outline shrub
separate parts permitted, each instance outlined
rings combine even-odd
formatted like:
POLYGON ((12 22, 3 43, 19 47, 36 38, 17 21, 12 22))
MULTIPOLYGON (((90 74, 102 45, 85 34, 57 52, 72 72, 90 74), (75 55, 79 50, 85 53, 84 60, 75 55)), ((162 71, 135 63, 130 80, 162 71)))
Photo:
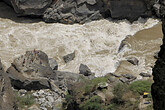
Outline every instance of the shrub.
POLYGON ((82 104, 80 105, 80 109, 83 110, 104 110, 101 105, 102 101, 100 97, 98 96, 94 96, 92 97, 86 101, 82 104))
POLYGON ((95 90, 98 84, 102 82, 107 82, 108 78, 109 77, 98 77, 96 78, 95 78, 89 81, 85 86, 85 93, 89 94, 90 92, 95 90))
POLYGON ((26 94, 23 96, 18 95, 20 94, 15 94, 15 98, 18 106, 20 108, 24 108, 26 105, 28 107, 34 104, 35 102, 35 98, 30 94, 26 94))
POLYGON ((138 80, 140 81, 136 81, 130 84, 129 89, 133 91, 135 93, 139 93, 137 94, 143 95, 144 91, 145 92, 151 93, 151 88, 152 82, 147 80, 138 80))
POLYGON ((113 98, 114 103, 120 104, 124 103, 124 100, 122 99, 125 93, 127 93, 129 91, 128 86, 128 85, 122 83, 118 83, 118 84, 114 86, 113 92, 114 96, 114 100, 113 98))

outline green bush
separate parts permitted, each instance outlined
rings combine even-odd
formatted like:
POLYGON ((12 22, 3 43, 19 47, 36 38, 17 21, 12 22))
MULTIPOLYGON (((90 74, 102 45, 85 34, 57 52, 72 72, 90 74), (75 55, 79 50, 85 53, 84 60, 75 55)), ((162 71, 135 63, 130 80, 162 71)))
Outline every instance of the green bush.
POLYGON ((122 98, 123 98, 124 94, 128 92, 129 91, 128 86, 128 85, 122 83, 118 83, 118 84, 114 86, 113 92, 114 96, 114 100, 113 101, 118 104, 125 102, 124 101, 122 98))
POLYGON ((26 105, 28 107, 34 104, 35 102, 35 98, 30 94, 26 94, 23 96, 18 95, 20 94, 15 94, 15 98, 18 106, 20 108, 24 108, 26 105))
POLYGON ((95 78, 91 80, 86 84, 84 90, 85 88, 85 93, 89 94, 91 91, 95 90, 98 84, 102 82, 107 82, 108 78, 109 77, 98 77, 96 78, 95 78))
POLYGON ((83 110, 104 110, 101 105, 102 101, 100 97, 98 96, 94 96, 92 97, 86 101, 82 104, 80 105, 80 109, 83 110))
POLYGON ((151 88, 152 82, 147 80, 138 80, 140 81, 136 81, 130 84, 129 89, 133 91, 135 93, 139 93, 137 94, 143 95, 144 91, 145 92, 151 93, 151 88))

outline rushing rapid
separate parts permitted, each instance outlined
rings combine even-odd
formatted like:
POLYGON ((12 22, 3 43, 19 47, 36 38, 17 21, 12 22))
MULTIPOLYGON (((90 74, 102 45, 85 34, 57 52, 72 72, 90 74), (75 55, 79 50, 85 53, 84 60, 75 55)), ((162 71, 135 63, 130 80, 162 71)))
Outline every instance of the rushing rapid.
POLYGON ((115 22, 107 19, 92 22, 81 25, 80 24, 68 25, 56 23, 48 24, 38 20, 29 19, 21 18, 17 18, 9 7, 3 7, 1 2, 0 4, 0 22, 0 57, 4 65, 8 68, 13 60, 15 58, 23 54, 28 50, 41 50, 45 52, 48 56, 56 59, 59 65, 59 70, 66 71, 74 72, 78 73, 80 64, 82 63, 88 65, 92 72, 96 72, 96 76, 100 76, 110 72, 128 72, 128 70, 133 71, 140 72, 145 71, 149 71, 152 69, 148 67, 153 65, 155 60, 151 60, 147 55, 153 56, 153 52, 159 51, 159 47, 161 44, 162 35, 161 30, 157 33, 155 37, 148 37, 144 36, 146 32, 138 32, 141 31, 147 31, 148 28, 152 28, 156 27, 161 29, 161 24, 160 26, 159 20, 150 18, 151 19, 140 19, 132 24, 125 20, 115 22), (129 69, 130 65, 125 62, 125 60, 129 56, 136 56, 139 60, 140 63, 139 66, 134 66, 129 69), (129 35, 133 36, 127 41, 129 45, 120 52, 118 52, 119 47, 122 40, 126 38, 129 35), (62 57, 75 51, 75 58, 70 62, 66 64, 62 57), (5 8, 8 12, 3 11, 5 8), (153 49, 147 49, 151 47, 153 49))

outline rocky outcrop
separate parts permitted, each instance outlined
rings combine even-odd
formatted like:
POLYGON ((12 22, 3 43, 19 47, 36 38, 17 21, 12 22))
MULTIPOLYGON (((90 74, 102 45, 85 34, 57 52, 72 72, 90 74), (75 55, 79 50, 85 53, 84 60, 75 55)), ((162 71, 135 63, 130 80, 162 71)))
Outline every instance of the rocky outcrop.
POLYGON ((70 24, 73 23, 83 23, 108 17, 110 17, 114 19, 128 19, 129 21, 133 21, 138 19, 140 16, 145 17, 152 16, 152 11, 151 9, 153 4, 152 0, 75 0, 59 0, 59 1, 46 10, 43 17, 46 22, 58 22, 70 24))
MULTIPOLYGON (((156 62, 156 63, 153 69, 153 76, 154 82, 152 86, 152 93, 154 108, 156 110, 163 110, 165 107, 165 88, 164 90, 165 86, 165 37, 163 39, 163 46, 162 44, 161 49, 158 55, 159 58, 158 59, 156 62)), ((165 36, 165 19, 165 18, 162 18, 162 29, 165 36)))
POLYGON ((2 0, 4 1, 10 5, 12 5, 12 6, 17 14, 21 16, 28 16, 26 15, 35 16, 39 16, 43 15, 44 11, 51 5, 52 1, 53 0, 2 0))
POLYGON ((158 54, 157 60, 155 65, 153 69, 153 76, 154 82, 151 89, 152 89, 152 93, 153 103, 154 110, 163 110, 165 107, 165 88, 164 90, 165 86, 165 16, 164 18, 165 12, 165 1, 163 0, 159 0, 158 4, 157 2, 157 8, 155 5, 155 10, 157 14, 161 17, 162 23, 162 30, 164 35, 163 40, 163 44, 161 45, 161 49, 159 53, 158 54))
POLYGON ((46 89, 50 89, 51 87, 49 80, 47 78, 53 74, 53 71, 50 66, 48 61, 48 57, 44 52, 40 51, 33 50, 35 51, 27 51, 25 55, 20 56, 20 57, 15 59, 11 66, 8 68, 7 72, 11 80, 11 83, 14 88, 19 89, 33 90, 46 89))
POLYGON ((14 97, 13 92, 11 86, 10 80, 7 75, 4 71, 0 60, 0 110, 15 110, 16 108, 14 100, 14 97))
POLYGON ((47 22, 57 22, 69 24, 78 23, 82 23, 89 22, 94 20, 98 20, 104 18, 110 17, 114 19, 127 19, 132 22, 132 21, 137 20, 140 16, 143 17, 148 17, 153 15, 152 10, 153 4, 156 12, 157 7, 159 6, 154 5, 154 0, 54 0, 56 1, 48 0, 40 0, 36 1, 32 0, 4 0, 4 1, 12 6, 17 14, 25 16, 27 15, 34 16, 38 16, 42 15, 44 21, 47 22))
POLYGON ((154 4, 153 0, 109 0, 110 4, 109 2, 108 9, 110 10, 111 16, 114 19, 128 19, 129 21, 133 21, 138 19, 140 16, 145 17, 152 16, 152 11, 151 9, 153 4, 154 4))
POLYGON ((59 22, 68 24, 79 23, 83 23, 88 22, 93 20, 97 20, 103 18, 103 17, 102 13, 106 13, 104 11, 104 2, 101 0, 59 0, 59 1, 51 6, 51 7, 46 10, 43 17, 44 21, 49 22, 59 22))

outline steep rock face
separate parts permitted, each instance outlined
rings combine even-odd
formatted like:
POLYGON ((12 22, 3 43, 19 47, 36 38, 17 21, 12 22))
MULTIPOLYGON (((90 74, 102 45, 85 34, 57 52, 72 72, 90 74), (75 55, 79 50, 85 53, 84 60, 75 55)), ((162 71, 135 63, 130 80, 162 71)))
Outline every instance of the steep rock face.
POLYGON ((154 2, 152 1, 154 0, 60 0, 46 10, 43 17, 46 22, 58 22, 70 24, 73 23, 83 23, 108 17, 112 17, 114 19, 127 19, 131 21, 133 21, 139 19, 137 18, 141 16, 145 17, 152 16, 152 12, 151 8, 154 2))
POLYGON ((44 21, 49 22, 59 22, 68 24, 79 23, 83 23, 88 22, 93 20, 97 20, 103 18, 103 17, 102 13, 106 13, 104 11, 104 2, 101 0, 59 0, 49 8, 46 10, 43 17, 44 21))
POLYGON ((11 86, 10 80, 7 75, 4 71, 0 60, 0 110, 15 110, 16 108, 15 109, 16 105, 15 107, 13 92, 11 86))
POLYGON ((152 1, 154 0, 112 0, 108 1, 110 2, 108 6, 109 11, 110 9, 111 16, 112 18, 117 19, 125 19, 125 18, 131 21, 137 20, 139 16, 145 17, 152 16, 152 12, 151 8, 154 2, 152 1))
MULTIPOLYGON (((158 55, 159 58, 158 59, 156 62, 156 64, 153 69, 153 76, 154 82, 152 86, 152 93, 154 108, 156 110, 163 110, 165 107, 165 37, 163 39, 163 46, 162 44, 161 49, 158 55)), ((162 19, 162 29, 165 36, 165 19, 163 17, 162 19)))
POLYGON ((18 15, 24 16, 28 15, 33 16, 39 16, 41 15, 44 21, 47 22, 56 22, 68 24, 89 22, 94 20, 98 20, 104 18, 110 17, 114 19, 127 19, 132 22, 132 21, 137 20, 140 16, 145 17, 152 16, 152 6, 153 6, 155 2, 154 1, 156 0, 2 0, 4 1, 13 7, 15 11, 18 15))
POLYGON ((52 0, 2 0, 4 1, 13 7, 16 13, 18 13, 18 15, 23 16, 29 15, 34 16, 38 16, 43 15, 44 11, 49 7, 52 2, 52 0))
POLYGON ((153 76, 154 82, 151 89, 152 91, 153 102, 154 108, 156 110, 164 110, 165 106, 165 16, 164 18, 165 12, 165 0, 159 0, 159 2, 154 6, 156 14, 157 14, 157 16, 161 17, 162 23, 162 30, 164 35, 163 40, 163 44, 161 45, 161 49, 159 53, 158 54, 158 60, 157 60, 155 65, 153 69, 153 76))

